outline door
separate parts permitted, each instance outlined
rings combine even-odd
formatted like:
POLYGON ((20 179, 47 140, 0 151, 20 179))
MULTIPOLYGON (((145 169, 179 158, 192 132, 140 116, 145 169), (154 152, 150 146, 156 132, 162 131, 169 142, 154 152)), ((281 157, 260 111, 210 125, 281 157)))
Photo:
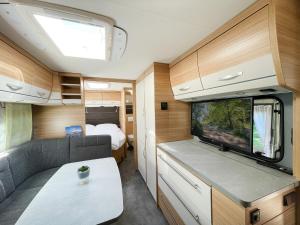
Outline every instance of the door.
POLYGON ((149 74, 145 79, 145 116, 146 138, 146 158, 147 164, 146 162, 147 174, 147 185, 152 195, 155 200, 157 199, 156 188, 156 149, 155 126, 155 100, 154 77, 154 73, 149 74))
POLYGON ((146 165, 146 161, 145 136, 145 129, 146 131, 145 124, 145 95, 145 84, 144 80, 136 84, 136 112, 137 132, 137 149, 138 165, 138 169, 140 172, 146 183, 147 181, 146 165))

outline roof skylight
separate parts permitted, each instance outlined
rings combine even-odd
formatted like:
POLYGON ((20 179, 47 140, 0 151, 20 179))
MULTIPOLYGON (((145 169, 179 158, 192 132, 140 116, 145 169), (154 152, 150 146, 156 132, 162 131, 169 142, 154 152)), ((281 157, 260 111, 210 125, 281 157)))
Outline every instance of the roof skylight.
POLYGON ((83 23, 77 21, 69 20, 62 18, 51 17, 42 15, 34 14, 35 18, 58 48, 64 56, 83 58, 93 59, 106 60, 106 36, 105 27, 98 25, 83 23))
POLYGON ((86 84, 86 88, 89 89, 97 90, 98 89, 106 89, 110 87, 110 84, 105 82, 101 82, 87 81, 86 84))

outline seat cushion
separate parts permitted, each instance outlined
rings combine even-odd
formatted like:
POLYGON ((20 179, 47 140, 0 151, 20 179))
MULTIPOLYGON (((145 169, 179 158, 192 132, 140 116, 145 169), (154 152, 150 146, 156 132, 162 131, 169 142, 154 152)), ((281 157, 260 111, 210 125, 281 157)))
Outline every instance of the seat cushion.
POLYGON ((6 156, 0 156, 0 202, 1 202, 9 195, 15 190, 15 187, 13 179, 10 168, 9 169, 9 164, 6 156))
POLYGON ((54 168, 36 174, 30 177, 24 182, 19 186, 16 189, 9 197, 0 204, 0 225, 11 225, 15 224, 18 219, 39 191, 51 177, 59 168, 54 168))
POLYGON ((108 135, 97 135, 93 136, 88 136, 84 137, 76 136, 70 137, 70 161, 73 162, 103 158, 108 157, 112 157, 111 137, 108 135))

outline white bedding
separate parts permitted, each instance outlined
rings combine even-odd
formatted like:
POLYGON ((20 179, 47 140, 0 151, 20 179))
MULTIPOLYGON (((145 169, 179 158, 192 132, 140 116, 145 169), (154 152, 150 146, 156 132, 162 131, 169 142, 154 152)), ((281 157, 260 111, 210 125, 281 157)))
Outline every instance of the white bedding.
POLYGON ((100 124, 96 126, 88 124, 86 124, 86 134, 87 136, 94 135, 109 135, 111 136, 112 144, 112 149, 115 150, 119 149, 125 142, 126 138, 125 135, 119 127, 118 129, 118 126, 114 124, 100 124))

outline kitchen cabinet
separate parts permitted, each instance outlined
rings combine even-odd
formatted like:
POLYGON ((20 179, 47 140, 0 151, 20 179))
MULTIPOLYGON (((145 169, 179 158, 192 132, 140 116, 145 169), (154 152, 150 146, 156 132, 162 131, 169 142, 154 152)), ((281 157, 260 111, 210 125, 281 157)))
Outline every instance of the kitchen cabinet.
POLYGON ((195 52, 181 61, 177 64, 170 68, 170 79, 172 87, 173 92, 175 96, 196 91, 202 90, 203 89, 199 74, 198 66, 197 63, 197 59, 198 57, 196 52, 195 52))
POLYGON ((12 43, 8 43, 8 40, 4 36, 0 35, 0 78, 1 82, 0 89, 3 93, 0 101, 24 102, 33 103, 43 103, 47 102, 51 92, 52 84, 52 72, 34 61, 29 57, 21 52, 19 48, 15 48, 12 43), (25 96, 22 100, 22 95, 26 95, 26 99, 25 96), (31 100, 29 96, 32 96, 31 100))

